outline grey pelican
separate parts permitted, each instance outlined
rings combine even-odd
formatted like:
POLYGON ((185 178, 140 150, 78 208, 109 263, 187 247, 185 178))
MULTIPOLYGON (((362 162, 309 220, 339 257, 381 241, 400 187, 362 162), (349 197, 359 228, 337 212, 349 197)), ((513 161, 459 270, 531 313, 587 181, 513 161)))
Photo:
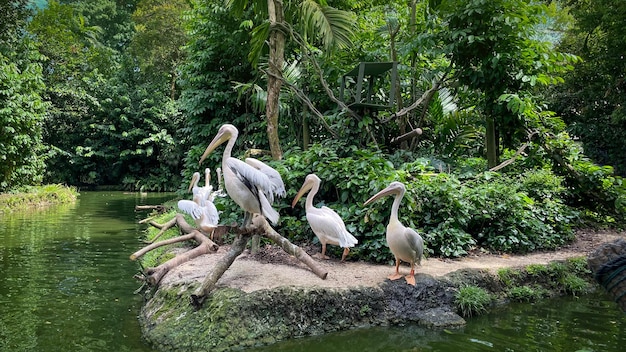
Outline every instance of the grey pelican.
POLYGON ((305 192, 309 191, 306 200, 306 217, 310 226, 322 245, 321 257, 324 259, 329 259, 325 254, 327 244, 337 245, 344 248, 341 261, 343 262, 348 254, 351 246, 352 247, 359 242, 352 234, 348 232, 342 219, 335 211, 325 206, 319 208, 313 207, 313 199, 320 187, 321 179, 314 174, 307 175, 303 184, 292 202, 292 209, 305 192))
POLYGON ((193 192, 193 200, 180 200, 178 203, 178 208, 191 216, 200 230, 212 236, 213 230, 216 228, 219 221, 219 213, 212 201, 213 196, 212 189, 210 185, 210 171, 208 168, 204 171, 207 176, 207 185, 204 187, 198 187, 198 181, 201 175, 197 172, 194 173, 188 190, 193 192))
POLYGON ((389 280, 395 280, 402 277, 399 273, 399 266, 401 261, 408 262, 411 266, 410 274, 405 277, 407 283, 416 286, 414 268, 415 264, 420 265, 423 254, 423 239, 416 231, 401 224, 398 218, 398 212, 401 201, 406 191, 404 184, 396 181, 389 184, 389 186, 379 192, 366 201, 363 205, 367 205, 378 199, 388 195, 394 195, 395 198, 392 207, 389 224, 386 229, 386 241, 392 253, 395 257, 396 264, 395 267, 395 274, 389 276, 389 280))
MULTIPOLYGON (((276 176, 278 173, 265 164, 265 168, 261 169, 247 163, 231 156, 232 150, 238 136, 238 131, 236 127, 230 124, 224 124, 220 128, 217 134, 211 142, 202 156, 199 163, 201 164, 210 153, 220 145, 228 141, 223 153, 222 168, 226 191, 231 198, 236 203, 245 211, 244 222, 244 226, 248 224, 252 218, 252 214, 261 214, 274 224, 278 222, 279 214, 276 210, 272 208, 270 200, 276 195, 280 195, 280 193, 274 193, 281 188, 274 182, 278 181, 265 174, 269 170, 274 171, 276 176)), ((281 185, 283 180, 278 175, 281 185)), ((262 162, 255 159, 257 164, 262 162)))

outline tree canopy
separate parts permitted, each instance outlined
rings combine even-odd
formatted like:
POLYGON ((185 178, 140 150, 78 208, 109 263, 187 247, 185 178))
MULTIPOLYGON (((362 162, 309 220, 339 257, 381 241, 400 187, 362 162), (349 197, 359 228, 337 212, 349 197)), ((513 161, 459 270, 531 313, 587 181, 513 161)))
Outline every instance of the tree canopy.
MULTIPOLYGON (((409 183, 408 207, 423 217, 406 221, 428 229, 433 253, 458 254, 477 244, 500 245, 520 251, 554 247, 571 233, 571 221, 621 222, 626 196, 620 175, 626 174, 622 136, 624 128, 624 32, 626 6, 617 0, 553 1, 508 0, 368 1, 175 1, 153 0, 48 1, 30 9, 28 0, 3 1, 0 16, 0 122, 0 192, 43 182, 64 183, 81 187, 113 186, 129 190, 181 190, 198 166, 200 155, 221 124, 232 123, 241 131, 234 154, 259 153, 286 177, 289 189, 297 189, 306 174, 314 172, 324 181, 319 197, 339 211, 364 238, 363 255, 375 257, 382 240, 366 223, 370 218, 382 219, 387 213, 361 209, 364 198, 394 179, 409 183), (377 80, 368 75, 345 75, 361 63, 394 63, 394 73, 377 80), (340 94, 342 81, 349 93, 361 86, 364 95, 388 104, 355 103, 340 94), (436 200, 438 211, 419 197, 436 200)), ((280 226, 296 236, 306 236, 300 213, 285 202, 278 205, 286 216, 280 226)), ((238 213, 227 198, 218 205, 234 221, 238 213)), ((220 156, 215 153, 207 161, 215 166, 220 156)))

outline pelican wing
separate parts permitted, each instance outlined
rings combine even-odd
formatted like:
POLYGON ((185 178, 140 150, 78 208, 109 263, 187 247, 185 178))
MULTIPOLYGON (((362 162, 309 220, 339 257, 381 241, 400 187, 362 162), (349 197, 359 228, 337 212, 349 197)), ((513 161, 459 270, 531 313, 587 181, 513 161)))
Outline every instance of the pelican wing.
POLYGON ((255 168, 236 158, 228 158, 224 163, 233 173, 236 178, 249 190, 259 203, 261 211, 266 218, 275 225, 278 222, 279 216, 278 212, 272 208, 271 203, 267 195, 271 195, 272 184, 267 176, 255 168))
POLYGON ((201 218, 202 214, 202 210, 200 206, 195 202, 190 200, 180 200, 178 203, 178 208, 184 212, 188 214, 195 220, 197 220, 201 218))
POLYGON ((423 253, 423 248, 424 244, 422 238, 414 229, 406 227, 404 233, 404 235, 409 246, 416 254, 416 264, 420 264, 423 253))
POLYGON ((246 158, 245 161, 246 164, 250 165, 264 174, 268 177, 271 184, 271 186, 269 194, 266 193, 270 202, 273 202, 273 196, 284 197, 286 194, 286 190, 281 176, 277 171, 261 161, 257 159, 253 158, 246 158))
POLYGON ((264 192, 269 192, 272 188, 272 184, 269 179, 268 176, 261 172, 257 169, 236 158, 228 158, 225 162, 226 166, 230 168, 231 170, 241 182, 245 184, 252 192, 257 192, 251 189, 252 186, 256 186, 256 187, 264 192))
POLYGON ((217 225, 219 222, 219 213, 216 207, 211 201, 207 201, 206 205, 205 205, 203 210, 205 214, 206 218, 206 221, 212 225, 217 225))
POLYGON ((331 243, 336 244, 344 248, 348 247, 352 247, 358 243, 358 241, 353 235, 348 232, 342 219, 335 211, 327 207, 324 206, 320 208, 309 209, 307 212, 307 219, 313 231, 318 237, 323 236, 331 243))

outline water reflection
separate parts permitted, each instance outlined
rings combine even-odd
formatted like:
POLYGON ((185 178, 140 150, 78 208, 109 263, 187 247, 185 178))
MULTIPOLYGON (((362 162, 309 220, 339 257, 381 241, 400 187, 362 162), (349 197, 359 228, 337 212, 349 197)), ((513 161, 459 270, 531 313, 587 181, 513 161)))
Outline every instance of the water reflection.
POLYGON ((294 352, 331 351, 393 352, 400 351, 431 351, 435 352, 488 351, 524 352, 529 351, 591 351, 614 352, 623 351, 623 347, 626 343, 626 316, 619 309, 616 304, 603 294, 595 294, 576 298, 567 298, 544 301, 536 304, 514 304, 500 308, 490 314, 470 319, 465 327, 458 329, 434 330, 414 326, 398 327, 379 327, 335 333, 323 336, 311 337, 282 342, 271 346, 255 348, 247 352, 285 351, 294 352))
POLYGON ((142 341, 136 316, 141 299, 132 293, 139 286, 132 278, 137 265, 129 261, 128 256, 139 247, 138 237, 142 228, 136 220, 145 214, 135 213, 134 208, 136 204, 157 204, 173 195, 156 195, 146 198, 133 197, 117 192, 82 192, 76 205, 59 206, 39 211, 31 211, 5 215, 0 221, 0 242, 2 246, 0 252, 0 351, 151 351, 142 341))

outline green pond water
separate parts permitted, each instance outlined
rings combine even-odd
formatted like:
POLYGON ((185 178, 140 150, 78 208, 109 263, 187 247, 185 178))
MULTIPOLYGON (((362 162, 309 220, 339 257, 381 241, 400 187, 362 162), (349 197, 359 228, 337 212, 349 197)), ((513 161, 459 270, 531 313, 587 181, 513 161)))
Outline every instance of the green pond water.
MULTIPOLYGON (((82 192, 76 204, 42 210, 0 215, 0 351, 152 351, 142 340, 137 318, 142 298, 132 293, 140 286, 132 277, 138 270, 137 264, 129 260, 129 255, 142 246, 140 240, 144 226, 136 223, 147 214, 133 211, 136 204, 157 204, 174 197, 170 194, 150 194, 146 197, 118 192, 82 192)), ((471 319, 463 329, 437 331, 411 326, 363 329, 289 341, 251 351, 558 351, 624 351, 626 344, 626 317, 603 292, 583 297, 544 301, 536 304, 509 305, 484 316, 471 319)))

